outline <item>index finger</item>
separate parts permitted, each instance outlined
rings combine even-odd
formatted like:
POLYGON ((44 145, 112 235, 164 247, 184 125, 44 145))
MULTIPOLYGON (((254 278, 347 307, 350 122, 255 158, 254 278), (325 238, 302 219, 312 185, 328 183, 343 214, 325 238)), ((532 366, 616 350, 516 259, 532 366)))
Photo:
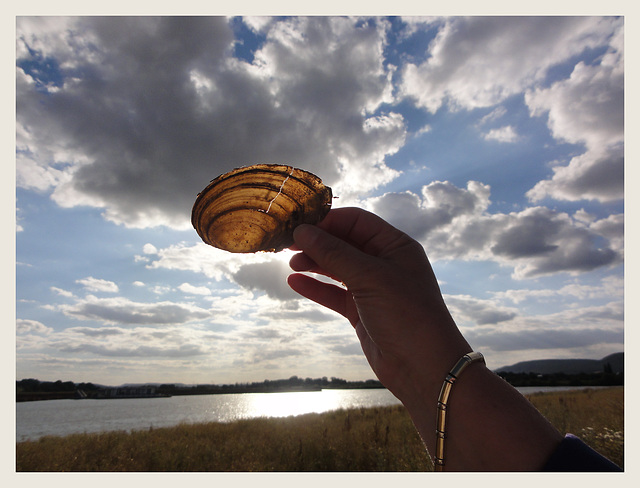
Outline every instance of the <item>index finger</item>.
POLYGON ((363 209, 354 207, 331 209, 327 215, 318 225, 323 230, 349 243, 367 254, 378 256, 383 254, 385 250, 402 238, 411 239, 407 235, 376 215, 363 209))

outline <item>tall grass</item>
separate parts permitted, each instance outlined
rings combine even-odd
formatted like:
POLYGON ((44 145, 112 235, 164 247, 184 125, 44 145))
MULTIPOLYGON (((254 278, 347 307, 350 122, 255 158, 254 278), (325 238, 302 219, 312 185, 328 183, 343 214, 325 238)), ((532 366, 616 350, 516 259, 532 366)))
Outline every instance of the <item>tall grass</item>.
MULTIPOLYGON (((39 440, 18 443, 16 453, 17 471, 298 471, 432 471, 431 461, 403 406, 362 408, 284 418, 249 419, 228 423, 212 423, 145 430, 131 433, 115 432, 96 434, 76 434, 63 437, 46 437, 39 440)), ((562 431, 580 435, 590 444, 619 465, 623 464, 623 389, 615 389, 568 392, 530 396, 531 401, 562 431)))
POLYGON ((604 389, 597 389, 571 390, 549 394, 534 394, 527 397, 536 407, 560 432, 569 433, 576 435, 593 448, 620 466, 624 468, 624 390, 621 386, 604 389))

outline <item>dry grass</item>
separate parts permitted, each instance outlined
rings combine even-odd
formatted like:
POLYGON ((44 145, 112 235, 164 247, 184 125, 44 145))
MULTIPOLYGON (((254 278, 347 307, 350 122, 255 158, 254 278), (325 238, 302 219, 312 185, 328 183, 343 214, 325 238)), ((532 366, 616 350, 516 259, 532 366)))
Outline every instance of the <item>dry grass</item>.
POLYGON ((431 469, 431 462, 404 408, 396 407, 340 410, 323 414, 309 414, 296 417, 243 420, 231 423, 212 423, 180 426, 129 433, 76 434, 62 438, 48 437, 32 442, 17 443, 17 471, 422 471, 431 469))
POLYGON ((550 394, 535 394, 527 397, 536 407, 558 430, 576 435, 593 448, 620 466, 624 469, 624 387, 613 387, 605 389, 596 389, 572 390, 550 394))
MULTIPOLYGON (((200 471, 280 471, 432 471, 432 463, 403 406, 379 408, 365 408, 304 415, 297 417, 243 420, 231 423, 212 423, 146 430, 131 433, 115 432, 96 434, 78 434, 65 437, 46 437, 39 440, 17 443, 17 471, 200 471)), ((604 390, 575 391, 530 396, 531 401, 562 431, 575 433, 619 465, 623 466, 623 391, 621 387, 604 390)))

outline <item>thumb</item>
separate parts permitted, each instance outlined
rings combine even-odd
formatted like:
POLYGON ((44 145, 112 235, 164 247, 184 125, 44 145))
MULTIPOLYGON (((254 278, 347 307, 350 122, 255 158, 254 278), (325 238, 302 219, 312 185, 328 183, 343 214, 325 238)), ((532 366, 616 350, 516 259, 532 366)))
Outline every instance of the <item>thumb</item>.
POLYGON ((316 226, 306 224, 302 224, 293 231, 293 236, 296 246, 315 262, 323 272, 343 282, 349 287, 357 285, 357 278, 371 263, 372 257, 362 252, 346 242, 328 233, 316 226))

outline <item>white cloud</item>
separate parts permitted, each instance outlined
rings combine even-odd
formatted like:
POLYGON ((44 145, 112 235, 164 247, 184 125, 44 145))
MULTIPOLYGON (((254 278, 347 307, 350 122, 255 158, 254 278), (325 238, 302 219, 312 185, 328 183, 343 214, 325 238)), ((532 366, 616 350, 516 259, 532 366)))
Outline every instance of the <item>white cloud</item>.
POLYGON ((611 30, 621 24, 621 20, 595 17, 481 17, 453 17, 441 20, 442 26, 429 48, 429 56, 422 64, 407 64, 403 70, 402 93, 416 100, 417 104, 435 113, 446 100, 450 106, 468 109, 496 105, 510 96, 524 91, 528 87, 543 80, 550 68, 587 49, 608 44, 611 30))
POLYGON ((46 335, 50 334, 54 330, 50 327, 48 327, 40 322, 35 320, 23 319, 16 319, 16 333, 21 335, 26 334, 31 334, 46 335))
POLYGON ((157 254, 157 249, 154 245, 150 243, 146 243, 143 247, 143 253, 146 254, 157 254))
POLYGON ((555 83, 549 87, 527 91, 525 98, 532 114, 537 116, 548 115, 548 124, 555 138, 573 143, 584 143, 587 152, 573 158, 566 166, 554 167, 551 179, 540 181, 527 195, 535 202, 547 197, 573 201, 587 199, 609 201, 623 199, 624 173, 624 87, 623 30, 621 24, 614 32, 609 50, 594 65, 588 65, 583 62, 577 64, 569 78, 555 83))
POLYGON ((512 143, 518 141, 518 135, 515 130, 512 126, 506 126, 498 128, 489 130, 489 132, 483 135, 486 140, 494 140, 498 142, 507 143, 512 143))
POLYGON ((94 292, 102 292, 115 293, 119 291, 117 284, 111 281, 89 277, 85 278, 76 280, 76 282, 84 286, 88 290, 94 292))
POLYGON ((73 298, 74 296, 72 292, 55 287, 52 286, 50 289, 57 294, 61 296, 69 298, 73 298))
POLYGON ((183 283, 177 287, 178 289, 187 294, 202 295, 211 295, 211 291, 208 287, 204 286, 195 286, 188 283, 183 283))

